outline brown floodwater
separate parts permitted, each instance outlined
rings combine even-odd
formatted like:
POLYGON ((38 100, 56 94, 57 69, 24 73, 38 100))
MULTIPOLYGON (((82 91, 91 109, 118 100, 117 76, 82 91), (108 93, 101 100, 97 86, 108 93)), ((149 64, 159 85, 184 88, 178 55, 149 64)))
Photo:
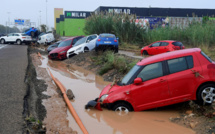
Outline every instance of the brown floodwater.
MULTIPOLYGON (((60 61, 56 61, 48 60, 45 56, 40 67, 46 68, 49 67, 55 78, 58 78, 61 83, 68 89, 72 90, 76 98, 71 102, 87 130, 91 134, 158 134, 156 133, 163 134, 191 134, 196 133, 189 128, 186 128, 173 123, 169 121, 170 118, 179 116, 179 114, 176 110, 169 108, 158 110, 151 110, 139 112, 131 112, 127 115, 121 116, 117 115, 114 111, 103 109, 103 111, 99 111, 94 109, 87 110, 84 108, 88 101, 94 99, 99 96, 101 91, 109 82, 103 81, 102 77, 95 75, 94 73, 77 66, 73 65, 69 65, 69 66, 64 63, 60 61)), ((68 127, 70 127, 75 131, 76 131, 80 134, 82 134, 82 132, 69 111, 68 109, 67 112, 68 127)))

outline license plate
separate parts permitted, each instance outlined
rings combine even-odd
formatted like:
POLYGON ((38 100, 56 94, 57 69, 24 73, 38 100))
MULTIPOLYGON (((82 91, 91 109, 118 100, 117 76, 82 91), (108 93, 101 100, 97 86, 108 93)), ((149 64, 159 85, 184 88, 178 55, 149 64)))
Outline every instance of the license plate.
POLYGON ((107 44, 112 42, 108 41, 104 41, 104 43, 108 43, 107 44))

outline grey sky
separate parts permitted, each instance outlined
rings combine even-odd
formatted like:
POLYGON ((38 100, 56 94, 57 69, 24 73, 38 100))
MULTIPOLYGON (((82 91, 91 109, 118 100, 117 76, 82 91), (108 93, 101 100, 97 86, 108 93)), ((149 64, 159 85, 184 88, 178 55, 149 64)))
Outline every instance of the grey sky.
MULTIPOLYGON (((147 7, 152 6, 150 7, 177 8, 186 8, 211 9, 215 9, 215 0, 47 0, 47 18, 48 26, 50 27, 54 27, 54 8, 63 8, 65 12, 65 10, 72 11, 93 11, 100 6, 109 6, 130 7, 147 7)), ((0 24, 6 25, 5 24, 9 17, 11 22, 15 20, 13 19, 29 19, 33 22, 36 22, 37 26, 40 18, 39 15, 40 15, 39 11, 41 11, 41 20, 42 24, 46 24, 46 0, 0 0, 1 5, 0 12, 0 24)))

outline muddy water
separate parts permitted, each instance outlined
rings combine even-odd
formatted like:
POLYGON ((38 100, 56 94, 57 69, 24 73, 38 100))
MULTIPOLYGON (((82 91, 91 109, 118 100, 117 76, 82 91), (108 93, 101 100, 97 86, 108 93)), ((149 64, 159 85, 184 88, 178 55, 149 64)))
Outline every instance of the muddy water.
MULTIPOLYGON (((82 68, 75 66, 67 66, 63 62, 59 61, 51 61, 44 57, 41 67, 45 68, 49 67, 54 76, 60 80, 64 86, 68 89, 72 89, 75 96, 75 100, 71 101, 72 104, 79 116, 86 128, 90 134, 153 134, 157 133, 164 134, 191 134, 195 132, 190 129, 180 126, 169 121, 169 117, 177 117, 178 115, 177 111, 171 110, 150 111, 134 112, 129 113, 128 115, 122 116, 117 115, 115 112, 107 110, 100 111, 92 109, 90 110, 85 110, 84 107, 87 102, 99 96, 101 91, 108 83, 103 81, 101 77, 97 76, 93 73, 82 68)), ((71 127, 75 131, 81 134, 82 132, 76 123, 69 111, 67 109, 68 118, 67 116, 68 122, 68 127, 71 127)))

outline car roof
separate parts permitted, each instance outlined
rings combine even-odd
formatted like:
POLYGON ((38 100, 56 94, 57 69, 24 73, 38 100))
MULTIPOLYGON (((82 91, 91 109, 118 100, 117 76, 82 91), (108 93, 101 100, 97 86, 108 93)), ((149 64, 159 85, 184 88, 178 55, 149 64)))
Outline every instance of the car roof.
POLYGON ((136 64, 141 66, 157 62, 166 60, 175 58, 180 57, 191 54, 195 52, 201 52, 201 49, 199 48, 192 48, 188 49, 178 50, 175 51, 164 53, 148 57, 143 59, 136 64))
POLYGON ((158 41, 155 42, 179 42, 181 41, 171 40, 162 40, 158 41))
POLYGON ((77 37, 86 37, 84 36, 73 36, 75 37, 71 37, 63 40, 64 41, 72 40, 77 37))

